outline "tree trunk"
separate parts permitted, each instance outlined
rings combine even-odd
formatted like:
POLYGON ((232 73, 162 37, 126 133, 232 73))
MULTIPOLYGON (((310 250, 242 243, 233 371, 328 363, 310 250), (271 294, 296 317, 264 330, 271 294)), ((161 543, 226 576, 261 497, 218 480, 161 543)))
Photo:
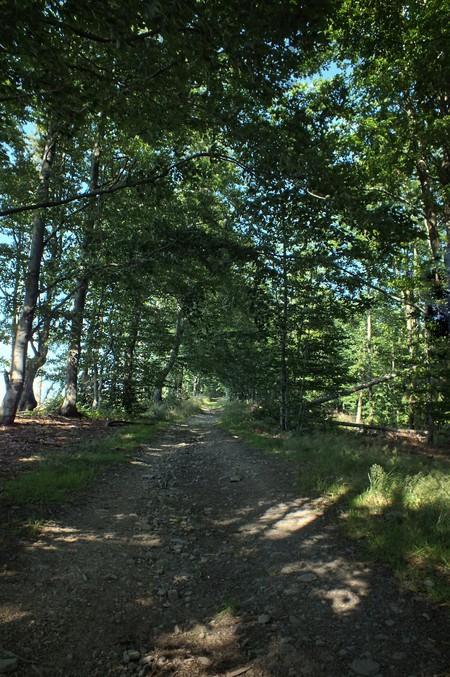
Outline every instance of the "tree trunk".
POLYGON ((429 245, 433 261, 432 275, 435 294, 440 295, 442 288, 442 281, 439 272, 439 268, 441 261, 441 247, 438 226, 437 210, 431 187, 431 180, 428 171, 425 159, 421 158, 417 163, 417 170, 419 181, 421 188, 422 200, 424 207, 424 217, 428 240, 429 245))
MULTIPOLYGON (((366 324, 367 331, 367 349, 366 347, 367 355, 367 369, 365 377, 368 381, 372 381, 372 372, 373 350, 372 314, 370 309, 367 315, 367 326, 366 324)), ((373 395, 372 387, 369 387, 367 400, 368 408, 368 418, 370 424, 373 420, 374 416, 373 395)))
POLYGON ((443 210, 446 238, 446 249, 444 259, 446 274, 446 304, 447 320, 448 336, 450 336, 450 208, 449 195, 450 173, 450 151, 446 148, 443 153, 443 159, 441 164, 440 181, 442 188, 444 207, 443 205, 443 210))
POLYGON ((50 331, 50 317, 48 322, 39 338, 38 348, 34 357, 28 359, 26 365, 26 374, 21 398, 19 404, 19 411, 31 411, 35 409, 38 403, 34 394, 34 382, 37 374, 44 365, 46 361, 48 352, 48 343, 50 331))
POLYGON ((159 373, 156 380, 155 385, 153 399, 156 404, 160 404, 163 400, 162 391, 168 376, 174 367, 176 363, 183 337, 185 321, 181 310, 178 311, 174 340, 171 352, 168 360, 165 366, 159 373))
POLYGON ((19 404, 19 411, 32 411, 37 407, 38 403, 35 396, 33 387, 36 376, 41 366, 41 360, 36 356, 27 360, 26 373, 23 389, 19 404))
MULTIPOLYGON (((0 411, 1 423, 5 425, 13 424, 15 418, 24 386, 27 351, 32 329, 32 325, 39 293, 39 279, 44 248, 45 224, 42 211, 38 211, 33 221, 32 236, 25 287, 24 300, 14 338, 14 346, 11 367, 9 374, 5 375, 6 391, 0 411)), ((56 137, 50 127, 47 135, 40 172, 40 183, 37 193, 37 202, 46 202, 49 198, 49 191, 51 171, 55 151, 56 137)))
POLYGON ((192 389, 192 393, 193 397, 196 397, 198 393, 199 383, 200 383, 200 379, 198 376, 194 376, 193 381, 192 389))
POLYGON ((289 303, 289 299, 287 265, 286 235, 284 233, 283 242, 283 254, 282 263, 283 269, 282 312, 280 332, 280 428, 285 432, 288 428, 288 375, 287 352, 287 346, 289 303))
POLYGON ((72 417, 77 417, 80 415, 77 408, 78 378, 78 370, 81 345, 81 339, 85 305, 88 287, 88 277, 83 277, 78 282, 78 287, 74 298, 68 355, 66 369, 66 382, 64 399, 60 411, 63 416, 72 417))
MULTIPOLYGON (((85 307, 90 277, 86 274, 82 274, 78 280, 77 289, 74 299, 66 371, 65 396, 60 410, 62 415, 69 417, 79 417, 79 412, 77 407, 78 391, 78 372, 81 348, 81 341, 85 307)), ((96 219, 98 202, 96 200, 92 206, 91 219, 84 237, 82 248, 82 264, 90 252, 92 237, 96 219)), ((98 144, 95 144, 92 154, 90 188, 94 191, 98 186, 100 162, 100 152, 98 144)))
MULTIPOLYGON (((405 318, 407 337, 407 345, 410 363, 413 364, 416 350, 417 332, 418 331, 416 313, 414 293, 412 289, 405 289, 403 293, 405 318)), ((415 382, 412 374, 406 383, 407 399, 408 424, 410 428, 414 428, 416 416, 415 387, 415 382)), ((412 265, 407 259, 407 269, 406 274, 409 279, 413 278, 417 255, 415 248, 413 248, 412 265)))
POLYGON ((359 391, 358 399, 357 403, 357 407, 355 423, 357 424, 361 424, 362 420, 363 402, 363 398, 362 391, 359 391))
POLYGON ((157 385, 156 387, 155 385, 153 396, 153 400, 156 405, 161 404, 163 399, 162 394, 162 386, 157 385))
POLYGON ((35 409, 38 403, 34 394, 34 382, 39 371, 45 364, 47 359, 52 319, 51 307, 53 295, 53 289, 47 293, 47 298, 40 308, 41 316, 40 321, 42 324, 37 330, 37 348, 31 339, 31 345, 34 352, 34 356, 26 360, 26 371, 23 390, 19 404, 19 411, 31 411, 35 409))
POLYGON ((17 329, 20 306, 19 291, 21 282, 25 275, 24 266, 21 259, 21 252, 23 251, 24 243, 24 234, 20 230, 17 234, 13 232, 12 238, 13 237, 15 245, 15 256, 17 263, 14 272, 14 278, 13 289, 11 297, 11 304, 12 308, 11 317, 11 365, 13 361, 15 344, 15 338, 17 329))
POLYGON ((130 335, 127 346, 127 350, 125 358, 125 376, 123 384, 122 403, 125 410, 128 415, 132 414, 133 409, 136 402, 136 397, 134 381, 134 373, 135 351, 138 339, 139 327, 141 319, 141 310, 140 303, 141 299, 139 298, 134 307, 134 312, 131 319, 130 335))

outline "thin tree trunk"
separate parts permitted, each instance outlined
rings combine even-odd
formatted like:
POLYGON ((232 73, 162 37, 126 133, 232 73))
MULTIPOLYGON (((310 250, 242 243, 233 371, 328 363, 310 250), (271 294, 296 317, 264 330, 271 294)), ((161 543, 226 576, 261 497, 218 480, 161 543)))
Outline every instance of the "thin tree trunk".
POLYGON ((282 262, 283 270, 282 313, 280 332, 280 428, 285 432, 288 428, 288 375, 287 352, 287 344, 289 304, 289 299, 287 267, 287 260, 286 237, 284 233, 283 242, 283 257, 282 262))
POLYGON ((100 390, 101 384, 99 379, 98 368, 97 363, 94 363, 93 368, 93 384, 92 409, 97 411, 100 407, 100 390))
POLYGON ((74 298, 68 355, 66 369, 66 377, 65 394, 61 409, 61 415, 69 417, 76 417, 80 415, 77 408, 78 380, 78 370, 81 345, 81 341, 84 312, 88 287, 88 277, 83 277, 78 282, 78 287, 74 298))
POLYGON ((357 403, 357 407, 355 423, 357 424, 361 424, 362 420, 363 402, 363 398, 362 391, 359 391, 358 399, 357 403))
POLYGON ((421 158, 417 163, 417 170, 419 181, 421 188, 422 200, 424 207, 424 217, 428 240, 433 262, 432 274, 435 293, 439 295, 442 289, 442 282, 439 271, 439 267, 441 262, 441 246, 438 226, 438 222, 436 206, 431 187, 431 180, 428 171, 425 159, 421 158))
MULTIPOLYGON (((372 368, 373 346, 372 317, 371 309, 369 310, 367 316, 367 326, 366 324, 367 332, 366 336, 367 340, 367 345, 366 349, 367 353, 367 369, 365 377, 369 382, 372 378, 372 368)), ((373 420, 374 416, 373 395, 372 387, 368 387, 368 419, 370 424, 373 420)))
MULTIPOLYGON (((414 293, 412 289, 406 289, 403 293, 405 318, 407 337, 407 347, 411 365, 414 361, 417 332, 417 324, 414 293)), ((407 402, 407 406, 408 424, 411 429, 415 426, 416 411, 415 410, 415 398, 414 394, 415 388, 415 382, 412 375, 405 386, 408 393, 407 402)), ((407 270, 406 274, 409 279, 413 278, 417 251, 413 249, 412 267, 409 264, 409 260, 407 260, 407 270)))
POLYGON ((123 384, 122 401, 123 406, 127 414, 131 415, 136 401, 136 397, 134 383, 134 372, 135 352, 138 339, 139 327, 141 319, 141 308, 137 304, 141 302, 138 298, 131 321, 130 336, 127 346, 127 350, 125 358, 125 376, 123 384))
POLYGON ((15 344, 15 340, 18 322, 19 309, 20 309, 19 293, 20 283, 24 276, 23 264, 21 258, 21 252, 23 248, 23 244, 24 237, 20 230, 17 235, 13 232, 13 237, 16 251, 15 253, 17 265, 16 265, 14 273, 14 282, 12 295, 11 332, 11 365, 13 360, 15 344))
POLYGON ((162 370, 160 370, 155 383, 154 394, 153 398, 155 403, 158 404, 162 402, 163 398, 162 394, 164 385, 168 376, 172 370, 176 363, 182 341, 184 330, 185 320, 183 316, 182 310, 179 310, 177 317, 174 340, 171 352, 168 361, 162 370))
POLYGON ((446 304, 447 320, 448 336, 450 336, 450 208, 449 195, 450 171, 450 151, 446 148, 443 153, 443 159, 441 164, 440 181, 442 188, 444 206, 443 210, 446 239, 446 249, 444 259, 446 274, 446 304))
MULTIPOLYGON (((5 374, 6 391, 0 411, 0 417, 2 424, 9 425, 13 423, 15 418, 24 386, 27 351, 32 329, 32 325, 39 293, 39 280, 44 249, 45 229, 45 224, 42 210, 38 211, 33 222, 32 235, 25 286, 24 300, 17 326, 14 339, 14 347, 10 372, 5 374)), ((37 202, 44 202, 49 200, 49 194, 51 170, 55 152, 56 137, 51 128, 49 129, 40 170, 40 183, 37 193, 37 202)))
MULTIPOLYGON (((66 371, 65 395, 61 408, 61 414, 70 417, 75 417, 79 416, 77 405, 78 389, 78 374, 81 346, 81 341, 85 307, 90 277, 86 274, 82 274, 78 280, 77 289, 74 299, 66 371)), ((92 239, 92 234, 97 216, 97 201, 92 206, 91 220, 85 234, 82 249, 82 265, 88 256, 92 239)), ((100 162, 100 152, 98 144, 95 144, 92 154, 90 188, 94 191, 98 186, 100 162)))
POLYGON ((193 381, 193 386, 192 393, 193 397, 195 397, 197 396, 198 388, 200 380, 198 376, 194 376, 193 381))
POLYGON ((86 352, 84 358, 84 364, 83 373, 81 378, 82 388, 86 400, 88 393, 91 397, 91 401, 93 409, 98 408, 98 399, 97 395, 98 381, 98 366, 100 337, 104 321, 104 300, 105 288, 102 288, 100 295, 95 305, 93 306, 86 336, 86 352))

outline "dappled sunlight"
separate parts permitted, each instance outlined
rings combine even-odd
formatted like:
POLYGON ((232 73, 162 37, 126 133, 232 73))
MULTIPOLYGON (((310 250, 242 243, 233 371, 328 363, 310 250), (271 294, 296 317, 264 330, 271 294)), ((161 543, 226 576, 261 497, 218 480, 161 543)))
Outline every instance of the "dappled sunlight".
POLYGON ((176 443, 161 444, 160 446, 163 448, 171 448, 169 449, 178 448, 182 448, 187 447, 192 445, 192 443, 186 442, 181 442, 179 443, 174 444, 176 443))
POLYGON ((130 459, 129 462, 130 465, 137 466, 145 468, 147 467, 151 467, 149 464, 144 461, 137 459, 130 459))
POLYGON ((24 458, 20 458, 16 461, 20 464, 31 464, 35 462, 39 462, 43 460, 43 458, 42 454, 37 454, 24 458))
POLYGON ((156 456, 161 457, 162 453, 161 448, 159 447, 154 447, 147 445, 141 445, 141 449, 147 454, 148 452, 150 456, 156 456))
POLYGON ((30 618, 31 614, 18 606, 14 605, 6 604, 0 604, 0 625, 11 623, 15 623, 21 621, 23 622, 30 618))
MULTIPOLYGON (((172 632, 162 633, 155 640, 154 648, 146 654, 143 661, 156 667, 164 667, 170 672, 166 674, 175 674, 182 677, 210 674, 211 669, 215 675, 219 669, 221 674, 234 675, 244 674, 251 667, 245 660, 239 647, 240 642, 241 628, 240 618, 228 610, 217 613, 203 623, 193 621, 182 628, 176 625, 172 632), (228 667, 233 669, 222 672, 228 667)), ((263 673, 257 673, 263 677, 263 673)))
POLYGON ((0 476, 9 477, 14 476, 17 470, 25 470, 32 469, 44 460, 49 453, 68 454, 73 452, 74 446, 78 446, 86 440, 90 445, 95 438, 106 437, 105 422, 86 419, 71 420, 55 417, 32 417, 19 415, 14 426, 0 426, 0 476))
POLYGON ((353 590, 346 588, 337 588, 330 590, 321 592, 319 596, 320 597, 330 602, 333 612, 337 614, 342 614, 351 612, 355 610, 361 602, 361 595, 364 595, 368 593, 367 586, 363 586, 362 592, 360 594, 356 594, 353 590))
POLYGON ((323 501, 319 500, 315 501, 310 501, 306 499, 297 499, 287 503, 283 502, 279 503, 267 509, 264 514, 253 521, 240 527, 239 531, 244 535, 252 535, 263 534, 266 539, 273 540, 284 539, 289 535, 299 531, 316 520, 324 514, 323 507, 323 501))
MULTIPOLYGON (((52 523, 45 523, 39 526, 38 539, 25 545, 25 550, 43 550, 52 552, 56 552, 61 546, 66 545, 71 546, 75 545, 82 546, 89 544, 100 544, 104 543, 111 547, 117 545, 121 547, 130 546, 153 548, 157 548, 161 546, 162 540, 160 536, 152 533, 148 529, 144 528, 144 521, 141 525, 141 530, 131 535, 125 536, 114 531, 108 530, 103 532, 80 530, 76 528, 52 523)), ((136 521, 137 515, 117 515, 113 517, 120 522, 130 519, 136 521)))

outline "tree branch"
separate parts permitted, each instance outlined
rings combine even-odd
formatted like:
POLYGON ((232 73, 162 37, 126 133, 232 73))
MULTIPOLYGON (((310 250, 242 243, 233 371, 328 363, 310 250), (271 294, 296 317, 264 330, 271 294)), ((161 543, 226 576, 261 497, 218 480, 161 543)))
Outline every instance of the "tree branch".
POLYGON ((238 160, 230 156, 218 153, 213 153, 205 151, 192 154, 166 167, 163 171, 139 178, 134 179, 128 176, 113 183, 108 186, 104 186, 99 188, 56 200, 50 200, 38 203, 34 203, 17 207, 10 207, 0 211, 0 217, 30 211, 55 207, 69 204, 78 200, 89 199, 101 195, 112 194, 118 191, 126 189, 154 183, 166 177, 173 171, 181 168, 193 161, 202 158, 208 158, 231 163, 245 170, 248 169, 238 160))
POLYGON ((330 393, 310 401, 307 401, 307 405, 316 405, 339 399, 359 391, 371 388, 371 387, 381 383, 387 382, 398 377, 400 374, 396 373, 392 373, 355 386, 343 390, 339 392, 330 393))
POLYGON ((119 36, 121 37, 106 37, 87 30, 81 29, 69 23, 47 17, 44 22, 52 26, 66 30, 82 38, 90 40, 94 42, 105 44, 115 44, 118 40, 123 42, 130 43, 155 36, 157 33, 154 31, 146 31, 136 35, 131 35, 127 37, 119 36))
MULTIPOLYGON (((350 271, 343 266, 335 262, 331 262, 331 266, 341 271, 350 276, 360 280, 364 285, 376 291, 381 293, 392 300, 398 303, 404 304, 404 299, 395 295, 379 286, 375 284, 370 282, 366 279, 360 274, 355 272, 350 271)), ((420 306, 414 303, 410 302, 409 305, 413 308, 417 310, 422 313, 425 311, 426 305, 420 306)))

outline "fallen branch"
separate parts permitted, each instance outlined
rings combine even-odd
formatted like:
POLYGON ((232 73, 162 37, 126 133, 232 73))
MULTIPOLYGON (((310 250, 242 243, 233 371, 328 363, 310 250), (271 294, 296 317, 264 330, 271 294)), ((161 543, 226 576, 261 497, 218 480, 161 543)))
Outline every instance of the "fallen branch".
POLYGON ((427 436, 429 432, 425 430, 421 430, 402 428, 394 428, 376 425, 368 424, 360 424, 351 422, 336 420, 330 422, 335 425, 341 426, 350 427, 362 430, 372 430, 377 432, 392 433, 399 435, 406 435, 427 436))
POLYGON ((387 375, 373 379, 372 380, 335 393, 329 393, 323 396, 307 402, 308 405, 317 405, 345 397, 359 391, 371 388, 371 387, 391 380, 397 378, 400 374, 396 373, 392 373, 387 375))

